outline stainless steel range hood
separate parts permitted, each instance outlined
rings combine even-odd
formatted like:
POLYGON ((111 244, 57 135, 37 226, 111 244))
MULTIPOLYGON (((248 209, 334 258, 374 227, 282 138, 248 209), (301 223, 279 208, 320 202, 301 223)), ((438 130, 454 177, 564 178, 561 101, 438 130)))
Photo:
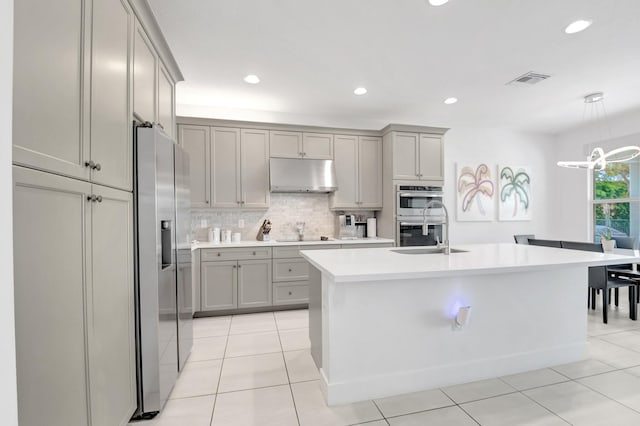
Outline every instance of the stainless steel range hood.
POLYGON ((304 159, 278 158, 270 158, 270 188, 271 192, 318 192, 323 193, 334 192, 337 188, 334 160, 304 159))

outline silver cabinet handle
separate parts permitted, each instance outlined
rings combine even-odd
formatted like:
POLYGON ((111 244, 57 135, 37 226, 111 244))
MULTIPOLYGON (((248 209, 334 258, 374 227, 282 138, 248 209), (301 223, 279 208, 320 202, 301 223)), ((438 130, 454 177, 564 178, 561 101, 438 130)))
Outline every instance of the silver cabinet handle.
POLYGON ((232 265, 234 266, 231 268, 236 269, 236 265, 232 265))
POLYGON ((255 256, 256 255, 256 251, 254 251, 251 253, 255 256))
POLYGON ((94 170, 99 171, 101 170, 101 166, 100 163, 96 163, 93 168, 94 170))
POLYGON ((94 202, 102 202, 103 198, 102 196, 97 196, 94 194, 92 194, 87 196, 87 201, 94 202))
POLYGON ((238 268, 241 268, 241 265, 238 265, 238 268))
POLYGON ((103 197, 99 195, 96 197, 96 201, 100 203, 102 202, 103 198, 103 197))
POLYGON ((289 290, 288 295, 292 295, 292 292, 290 291, 289 290))
POLYGON ((219 258, 221 255, 221 253, 218 252, 217 255, 219 258))
POLYGON ((88 195, 87 197, 87 201, 94 202, 96 200, 96 196, 92 194, 93 195, 88 195))
POLYGON ((288 272, 292 272, 292 269, 290 268, 289 267, 288 272))

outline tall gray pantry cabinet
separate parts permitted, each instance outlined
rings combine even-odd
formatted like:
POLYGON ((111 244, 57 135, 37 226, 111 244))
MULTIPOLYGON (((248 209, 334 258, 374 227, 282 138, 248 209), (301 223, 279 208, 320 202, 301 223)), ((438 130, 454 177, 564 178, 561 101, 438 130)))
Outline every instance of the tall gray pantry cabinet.
POLYGON ((20 425, 109 426, 127 424, 136 407, 133 257, 133 176, 132 119, 161 122, 169 134, 175 134, 174 82, 183 79, 145 0, 21 0, 14 3, 14 88, 13 129, 14 249, 17 382, 20 425), (153 65, 136 73, 136 62, 153 65), (141 108, 134 108, 136 94, 141 108), (146 51, 138 45, 143 38, 146 51), (136 59, 136 50, 145 57, 136 59))

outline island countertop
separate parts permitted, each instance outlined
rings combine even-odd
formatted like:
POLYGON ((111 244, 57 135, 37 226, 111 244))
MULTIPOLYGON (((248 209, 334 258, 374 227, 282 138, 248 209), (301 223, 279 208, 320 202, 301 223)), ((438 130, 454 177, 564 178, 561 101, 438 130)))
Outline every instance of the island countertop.
POLYGON ((425 247, 384 248, 329 250, 301 251, 301 255, 322 272, 332 278, 334 282, 375 281, 380 280, 490 274, 533 270, 550 269, 572 265, 598 266, 640 262, 640 257, 637 251, 628 251, 629 255, 603 253, 506 243, 490 244, 453 245, 451 248, 465 251, 448 255, 440 254, 402 254, 397 251, 425 250, 425 247))

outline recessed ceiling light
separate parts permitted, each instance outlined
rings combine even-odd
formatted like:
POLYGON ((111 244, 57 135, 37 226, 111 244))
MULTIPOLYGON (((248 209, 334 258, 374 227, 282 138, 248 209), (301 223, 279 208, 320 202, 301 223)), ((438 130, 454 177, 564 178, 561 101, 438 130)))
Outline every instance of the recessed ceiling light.
POLYGON ((565 29, 565 33, 570 34, 572 34, 580 32, 584 30, 589 27, 592 23, 592 21, 588 20, 577 20, 577 21, 570 23, 565 29))
POLYGON ((363 87, 359 87, 354 90, 354 94, 359 95, 363 95, 367 93, 367 89, 363 87))
POLYGON ((260 81, 259 77, 256 75, 250 74, 252 75, 247 75, 244 79, 245 82, 251 84, 258 84, 260 81))
POLYGON ((440 6, 448 2, 450 0, 429 0, 429 3, 433 6, 440 6))
POLYGON ((454 97, 451 97, 444 100, 444 103, 449 105, 458 102, 458 99, 454 97))

